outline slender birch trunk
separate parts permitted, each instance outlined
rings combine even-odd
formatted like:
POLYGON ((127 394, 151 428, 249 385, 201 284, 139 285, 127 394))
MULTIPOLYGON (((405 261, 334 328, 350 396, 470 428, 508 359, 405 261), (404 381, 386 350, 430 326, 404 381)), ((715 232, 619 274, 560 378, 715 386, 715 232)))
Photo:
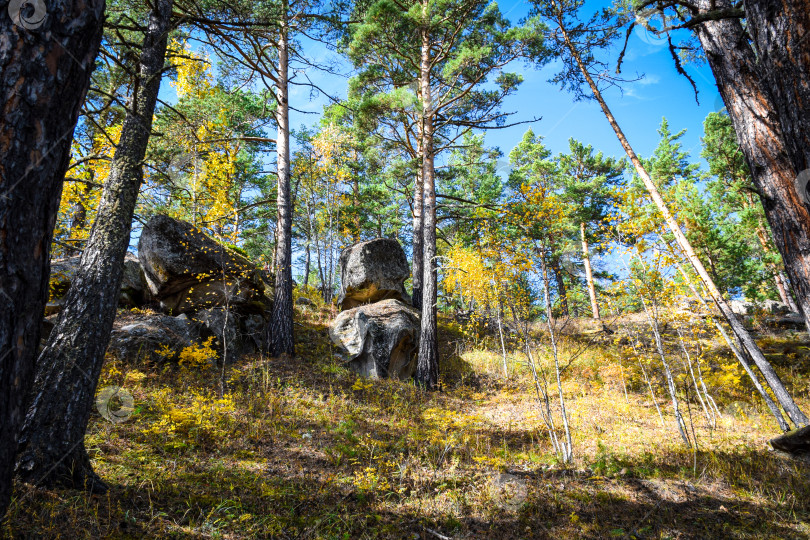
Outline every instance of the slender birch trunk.
POLYGON ((590 262, 589 246, 585 232, 585 222, 580 223, 580 231, 582 246, 584 267, 585 267, 587 285, 589 293, 593 318, 599 320, 600 316, 599 308, 596 295, 595 287, 592 270, 590 262))
MULTIPOLYGON (((761 372, 782 407, 796 426, 806 426, 810 421, 795 402, 776 372, 765 357, 750 334, 736 317, 728 303, 718 289, 667 206, 654 183, 621 129, 584 63, 576 46, 571 41, 567 30, 560 23, 560 29, 566 47, 572 56, 631 162, 684 254, 690 262, 718 308, 761 372)), ((808 304, 808 313, 810 313, 810 304, 808 304)))

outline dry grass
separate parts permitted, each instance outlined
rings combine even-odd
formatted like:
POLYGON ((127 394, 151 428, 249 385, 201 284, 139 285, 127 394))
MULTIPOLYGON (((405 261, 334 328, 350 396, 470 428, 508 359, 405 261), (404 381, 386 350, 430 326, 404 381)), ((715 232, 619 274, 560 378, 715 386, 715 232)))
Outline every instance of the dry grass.
MULTIPOLYGON (((107 364, 101 385, 120 384, 133 393, 138 408, 130 421, 116 425, 94 416, 86 441, 98 471, 113 487, 105 497, 19 485, 3 534, 14 538, 500 538, 793 538, 810 536, 810 482, 806 465, 784 459, 767 450, 766 440, 775 434, 771 420, 754 404, 746 386, 717 393, 719 405, 739 404, 710 431, 693 404, 691 412, 699 446, 696 453, 684 448, 661 393, 658 401, 665 413, 664 427, 634 372, 626 365, 627 399, 619 376, 617 351, 604 343, 583 353, 564 375, 574 431, 575 466, 559 468, 537 414, 530 379, 519 354, 509 354, 509 378, 503 378, 501 355, 485 350, 462 351, 459 333, 446 328, 443 338, 443 391, 427 394, 404 382, 359 380, 337 363, 325 333, 322 314, 307 312, 298 331, 298 357, 293 360, 250 358, 230 368, 230 395, 223 401, 215 395, 217 373, 151 365, 107 364)), ((809 407, 806 350, 771 337, 766 345, 807 411, 809 407)), ((563 355, 578 349, 579 342, 565 341, 563 355)))

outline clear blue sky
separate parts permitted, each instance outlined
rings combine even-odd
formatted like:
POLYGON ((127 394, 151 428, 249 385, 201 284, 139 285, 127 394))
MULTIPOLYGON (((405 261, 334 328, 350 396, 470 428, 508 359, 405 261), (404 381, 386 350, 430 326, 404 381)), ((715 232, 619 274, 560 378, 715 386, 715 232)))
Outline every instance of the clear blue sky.
MULTIPOLYGON (((630 79, 643 75, 643 79, 625 86, 622 93, 615 89, 605 92, 608 103, 631 143, 640 155, 649 156, 658 142, 657 130, 663 117, 668 118, 672 132, 688 129, 682 143, 695 160, 699 158, 702 123, 707 114, 722 107, 711 72, 706 65, 686 65, 687 70, 698 85, 700 105, 696 103, 694 93, 688 81, 677 73, 664 41, 641 30, 631 37, 623 67, 623 76, 630 79)), ((567 150, 567 140, 573 137, 608 154, 623 157, 623 152, 612 130, 594 101, 574 102, 572 96, 547 81, 556 73, 556 64, 550 64, 541 70, 518 63, 511 70, 522 73, 524 81, 515 95, 509 97, 502 109, 517 112, 511 120, 522 120, 540 116, 542 120, 530 126, 536 133, 544 136, 547 146, 555 153, 567 150)), ((506 155, 519 141, 529 125, 522 125, 486 133, 486 144, 498 147, 506 155)), ((291 105, 318 114, 329 100, 321 96, 311 100, 309 88, 299 87, 291 92, 291 105)), ((310 71, 306 74, 335 97, 345 97, 347 79, 310 71)), ((524 1, 507 0, 499 3, 502 12, 514 23, 528 14, 529 4, 524 1)), ((320 115, 291 113, 291 125, 295 128, 316 123, 320 115)), ((321 45, 312 44, 310 54, 319 60, 339 58, 321 45)), ((585 12, 595 11, 606 4, 603 0, 586 2, 585 12)), ((613 71, 621 44, 617 43, 610 55, 610 67, 613 71)))

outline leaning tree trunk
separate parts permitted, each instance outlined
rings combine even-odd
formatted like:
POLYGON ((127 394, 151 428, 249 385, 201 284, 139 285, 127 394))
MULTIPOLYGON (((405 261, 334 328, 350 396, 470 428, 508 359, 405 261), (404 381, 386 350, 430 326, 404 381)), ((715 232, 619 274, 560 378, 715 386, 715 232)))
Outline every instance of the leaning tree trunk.
POLYGON ((423 213, 423 280, 420 341, 415 381, 426 389, 434 389, 438 383, 438 342, 437 297, 436 246, 436 206, 434 156, 433 108, 430 81, 430 65, 428 32, 422 31, 422 54, 420 72, 421 92, 423 104, 422 147, 423 158, 422 179, 424 186, 423 213))
MULTIPOLYGON (((785 44, 796 40, 797 23, 808 18, 808 13, 792 13, 793 23, 788 24, 782 11, 762 8, 773 3, 760 1, 746 3, 746 12, 749 17, 747 27, 765 49, 752 50, 748 35, 738 19, 725 19, 703 23, 696 31, 735 129, 740 147, 751 171, 754 184, 760 195, 766 216, 773 233, 774 243, 782 256, 789 279, 796 293, 798 307, 810 331, 810 205, 805 204, 795 185, 796 176, 807 166, 807 155, 802 159, 795 145, 803 143, 805 152, 810 152, 807 141, 810 131, 810 95, 804 94, 804 102, 795 102, 810 81, 807 77, 808 63, 806 55, 803 66, 799 57, 786 53, 785 44), (778 18, 778 23, 762 20, 764 13, 778 18), (774 24, 778 24, 783 33, 773 36, 774 24), (769 64, 777 61, 790 62, 789 66, 777 66, 769 64)), ((718 9, 731 6, 729 0, 699 0, 700 9, 709 10, 713 4, 718 9)), ((792 1, 791 6, 808 2, 792 1)), ((803 46, 810 47, 810 40, 805 40, 803 46)))
MULTIPOLYGON (((278 63, 277 108, 276 116, 278 124, 277 147, 278 186, 277 205, 278 210, 277 223, 277 240, 275 254, 275 294, 269 329, 270 354, 275 357, 283 355, 294 356, 293 319, 292 241, 292 208, 290 194, 290 147, 288 81, 289 53, 288 30, 285 25, 281 31, 278 48, 278 63)), ((287 5, 284 1, 285 15, 287 12, 287 5)))
POLYGON ((583 255, 583 260, 586 273, 586 280, 590 299, 593 318, 599 320, 600 316, 599 308, 597 299, 590 258, 589 247, 585 231, 585 223, 580 223, 580 230, 583 255))
POLYGON ((13 469, 19 431, 25 416, 25 400, 32 382, 44 308, 48 295, 50 246, 64 177, 68 166, 73 133, 87 90, 101 38, 104 7, 104 0, 73 1, 53 0, 47 3, 47 14, 26 12, 30 5, 18 6, 19 12, 0 16, 0 34, 3 38, 0 54, 0 185, 0 519, 4 514, 11 497, 13 469))
POLYGON ((58 485, 101 492, 107 488, 94 472, 84 445, 84 438, 120 295, 124 258, 129 244, 132 219, 143 175, 142 164, 148 144, 164 64, 173 0, 159 0, 150 16, 140 58, 139 77, 123 125, 120 139, 111 164, 109 177, 104 186, 96 218, 75 278, 67 295, 64 308, 39 358, 33 396, 21 434, 16 473, 26 482, 45 485, 58 485))
POLYGON ((645 186, 652 200, 662 215, 680 248, 693 267, 718 308, 757 366, 782 407, 796 426, 803 426, 809 423, 807 416, 799 408, 775 371, 749 333, 739 321, 700 260, 661 196, 657 188, 621 129, 584 63, 575 44, 571 42, 567 30, 560 27, 565 45, 581 72, 628 157, 645 186))

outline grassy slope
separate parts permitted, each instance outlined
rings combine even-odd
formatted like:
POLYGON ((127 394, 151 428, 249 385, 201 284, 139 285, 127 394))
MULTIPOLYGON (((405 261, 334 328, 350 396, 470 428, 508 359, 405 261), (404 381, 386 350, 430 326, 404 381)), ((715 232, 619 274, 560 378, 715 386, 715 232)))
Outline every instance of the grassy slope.
MULTIPOLYGON (((566 469, 557 466, 535 405, 527 369, 515 358, 510 358, 510 378, 504 381, 499 354, 476 349, 456 356, 459 335, 446 328, 443 337, 443 391, 426 395, 405 382, 360 380, 339 365, 325 334, 326 313, 299 313, 299 356, 291 361, 248 359, 228 371, 230 395, 218 400, 216 370, 107 363, 100 387, 118 383, 134 395, 137 407, 132 419, 118 425, 94 416, 86 441, 98 472, 115 487, 103 498, 20 485, 2 533, 11 537, 236 538, 593 538, 616 537, 663 538, 765 538, 810 537, 810 479, 805 465, 780 458, 767 450, 765 441, 775 433, 772 421, 754 403, 743 383, 737 391, 714 397, 730 411, 709 431, 697 408, 690 409, 700 445, 697 453, 684 449, 662 394, 658 398, 666 417, 663 429, 645 388, 636 382, 630 365, 620 367, 610 344, 588 350, 567 373, 565 386, 574 432, 576 466, 566 469), (627 380, 630 390, 626 396, 621 380, 627 380)), ((766 343, 777 364, 808 366, 805 351, 773 338, 766 343)), ((807 373, 782 369, 805 411, 810 409, 807 373)))

